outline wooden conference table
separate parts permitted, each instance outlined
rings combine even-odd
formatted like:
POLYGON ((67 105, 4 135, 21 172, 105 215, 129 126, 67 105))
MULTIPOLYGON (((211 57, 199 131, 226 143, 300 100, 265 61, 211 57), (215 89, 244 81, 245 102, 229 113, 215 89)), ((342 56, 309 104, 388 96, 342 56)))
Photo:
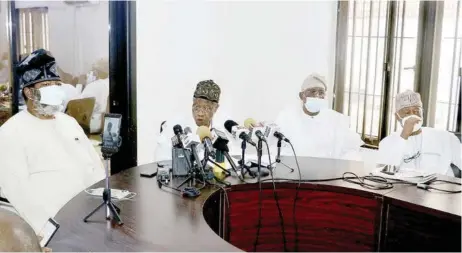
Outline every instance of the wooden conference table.
MULTIPOLYGON (((68 202, 54 218, 62 225, 49 245, 53 251, 185 251, 253 251, 258 222, 258 184, 244 184, 231 177, 227 179, 233 185, 227 191, 227 198, 220 188, 202 190, 202 195, 195 199, 182 198, 169 189, 159 189, 155 178, 142 178, 139 174, 143 170, 156 168, 157 164, 148 164, 124 171, 111 177, 111 188, 126 189, 137 193, 135 199, 118 202, 124 224, 120 227, 105 220, 103 210, 94 215, 88 223, 83 223, 82 218, 99 204, 101 200, 81 193, 68 202)), ((279 181, 276 186, 283 217, 286 239, 286 249, 292 251, 461 251, 461 193, 450 194, 433 191, 427 191, 408 185, 396 185, 390 190, 372 190, 341 180, 302 184, 298 194, 295 218, 297 226, 295 231, 293 211, 296 183, 279 181)), ((284 251, 280 220, 273 195, 271 182, 267 181, 263 186, 262 216, 257 251, 284 251)), ((360 176, 367 175, 371 168, 365 169, 363 163, 357 162, 303 157, 299 159, 303 179, 316 179, 341 177, 344 172, 353 172, 360 176)), ((298 171, 292 172, 279 164, 275 171, 275 177, 298 179, 298 171)), ((284 157, 283 162, 296 169, 295 160, 291 157, 284 157)), ((442 184, 437 186, 441 188, 456 190, 461 186, 442 184)), ((460 179, 441 176, 441 178, 460 182, 460 179)), ((93 187, 103 187, 102 181, 93 187)))

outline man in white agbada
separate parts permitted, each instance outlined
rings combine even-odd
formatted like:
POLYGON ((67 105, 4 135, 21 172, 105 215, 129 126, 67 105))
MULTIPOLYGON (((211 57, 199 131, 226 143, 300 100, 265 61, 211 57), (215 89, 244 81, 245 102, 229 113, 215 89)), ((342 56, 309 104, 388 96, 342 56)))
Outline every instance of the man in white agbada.
MULTIPOLYGON (((291 106, 279 114, 276 123, 284 134, 290 139, 298 156, 305 156, 356 160, 360 160, 359 149, 363 143, 359 135, 355 132, 349 129, 349 117, 328 108, 328 102, 326 98, 326 92, 327 88, 325 79, 317 74, 314 74, 307 77, 302 84, 298 103, 291 106)), ((285 148, 283 154, 288 155, 292 155, 291 151, 285 148)))
MULTIPOLYGON (((176 116, 162 124, 162 131, 158 137, 155 157, 155 161, 172 160, 172 142, 171 138, 174 136, 173 127, 178 124, 185 130, 186 126, 190 128, 192 134, 196 134, 198 127, 203 126, 211 128, 215 128, 227 134, 224 130, 224 123, 227 119, 223 117, 217 117, 215 116, 219 108, 219 103, 221 92, 220 87, 212 80, 206 80, 198 83, 193 96, 192 113, 185 116, 176 116)), ((231 139, 228 145, 231 154, 233 151, 233 143, 231 139)), ((221 115, 226 115, 222 113, 221 115)))
POLYGON ((461 144, 457 137, 452 133, 442 130, 426 127, 422 127, 423 119, 423 112, 421 99, 419 93, 408 90, 397 95, 395 105, 395 115, 400 124, 402 129, 393 133, 382 140, 379 145, 379 162, 390 165, 397 166, 399 170, 417 170, 424 174, 435 173, 450 175, 454 175, 451 164, 461 168, 461 144))
POLYGON ((33 228, 38 235, 49 218, 54 216, 68 201, 81 191, 104 178, 104 169, 100 158, 82 129, 74 119, 61 112, 64 95, 60 87, 60 78, 56 70, 57 66, 54 59, 47 51, 39 49, 20 62, 17 69, 20 76, 20 85, 26 101, 27 108, 10 118, 0 129, 0 186, 4 194, 16 210, 33 228))

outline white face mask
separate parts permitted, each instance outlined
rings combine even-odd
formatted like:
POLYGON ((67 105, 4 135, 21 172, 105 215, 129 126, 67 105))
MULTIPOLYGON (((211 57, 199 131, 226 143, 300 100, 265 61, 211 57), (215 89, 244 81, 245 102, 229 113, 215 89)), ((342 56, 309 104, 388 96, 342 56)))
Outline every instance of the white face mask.
POLYGON ((403 118, 402 117, 400 122, 402 127, 404 127, 406 121, 411 118, 415 118, 420 120, 419 122, 414 125, 413 132, 415 132, 421 129, 423 122, 422 118, 416 115, 411 115, 407 116, 403 118))
POLYGON ((61 87, 56 85, 49 86, 43 87, 37 90, 37 92, 32 96, 36 98, 31 100, 35 101, 34 102, 35 111, 39 114, 45 116, 52 116, 59 112, 62 112, 64 109, 64 105, 65 94, 61 87))
POLYGON ((316 113, 320 111, 328 108, 328 101, 325 99, 316 98, 312 97, 307 97, 306 100, 305 104, 304 104, 306 108, 309 112, 316 113))

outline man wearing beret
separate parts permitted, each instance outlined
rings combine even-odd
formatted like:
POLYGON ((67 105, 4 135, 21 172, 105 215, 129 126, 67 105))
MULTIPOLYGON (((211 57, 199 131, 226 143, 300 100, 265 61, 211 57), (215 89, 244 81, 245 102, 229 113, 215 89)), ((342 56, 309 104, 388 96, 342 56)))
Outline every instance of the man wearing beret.
MULTIPOLYGON (((305 79, 298 95, 299 100, 297 104, 291 106, 279 114, 276 123, 284 134, 290 139, 298 156, 305 156, 331 158, 339 159, 360 160, 359 149, 363 143, 359 135, 355 132, 349 129, 349 117, 328 108, 328 103, 326 95, 327 86, 324 78, 317 74, 312 74, 305 79)), ((289 155, 293 155, 290 149, 284 148, 283 153, 289 155)))
POLYGON ((22 93, 26 102, 26 108, 9 119, 0 129, 0 186, 4 194, 21 216, 39 233, 49 218, 54 216, 64 204, 81 191, 104 178, 104 170, 102 162, 94 148, 77 122, 62 112, 63 108, 64 94, 62 90, 55 60, 47 51, 41 49, 35 51, 20 62, 16 68, 22 93))
POLYGON ((225 119, 216 118, 216 114, 219 108, 219 104, 221 92, 220 87, 212 80, 206 80, 198 82, 193 96, 192 105, 192 112, 185 116, 179 116, 165 122, 162 127, 162 131, 158 139, 155 157, 155 161, 172 160, 172 143, 171 139, 174 135, 173 128, 177 124, 182 126, 183 130, 187 127, 191 128, 191 132, 195 134, 198 127, 203 126, 218 129, 223 132, 223 126, 225 119))
POLYGON ((393 133, 382 140, 379 145, 379 158, 382 163, 396 166, 396 169, 403 171, 417 171, 423 174, 430 174, 434 173, 443 174, 454 176, 461 167, 461 144, 457 137, 452 133, 442 130, 422 126, 424 116, 420 94, 410 90, 408 90, 397 95, 395 99, 395 114, 396 118, 400 123, 401 129, 393 133), (450 165, 457 166, 456 170, 452 169, 450 165))

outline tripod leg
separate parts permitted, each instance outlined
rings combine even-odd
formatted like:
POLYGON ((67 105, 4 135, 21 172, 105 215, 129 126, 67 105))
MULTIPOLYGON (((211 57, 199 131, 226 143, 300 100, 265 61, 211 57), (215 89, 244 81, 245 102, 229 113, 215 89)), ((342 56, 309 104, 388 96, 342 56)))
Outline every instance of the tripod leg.
POLYGON ((188 178, 181 183, 178 187, 179 188, 185 184, 189 182, 193 179, 192 176, 189 176, 188 178))
POLYGON ((116 208, 120 210, 120 209, 115 206, 112 202, 109 202, 108 205, 108 207, 111 213, 113 218, 117 221, 118 225, 123 225, 123 222, 120 217, 117 210, 116 209, 116 208))
POLYGON ((118 214, 120 214, 120 208, 111 202, 111 203, 114 207, 118 214))
POLYGON ((285 164, 281 162, 279 162, 287 168, 291 170, 291 173, 294 172, 294 169, 285 164))
POLYGON ((105 205, 105 202, 102 203, 90 213, 82 220, 85 222, 87 222, 88 218, 89 218, 100 209, 105 205))

